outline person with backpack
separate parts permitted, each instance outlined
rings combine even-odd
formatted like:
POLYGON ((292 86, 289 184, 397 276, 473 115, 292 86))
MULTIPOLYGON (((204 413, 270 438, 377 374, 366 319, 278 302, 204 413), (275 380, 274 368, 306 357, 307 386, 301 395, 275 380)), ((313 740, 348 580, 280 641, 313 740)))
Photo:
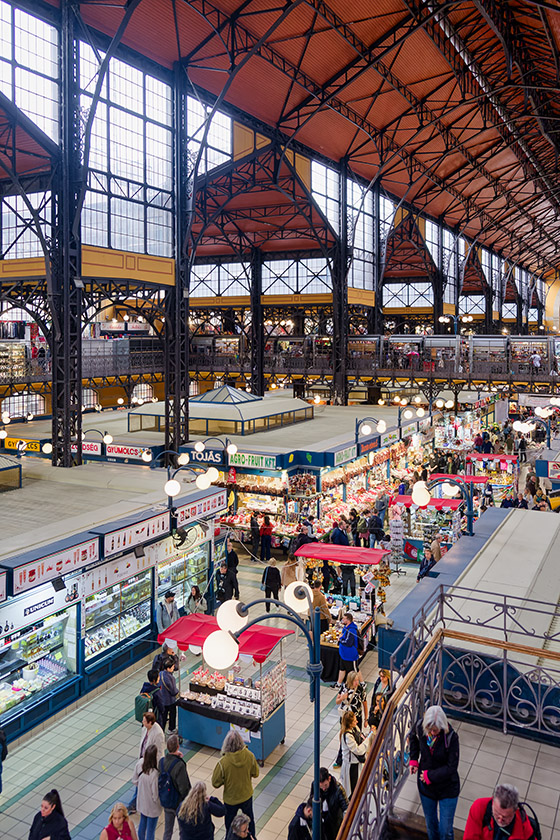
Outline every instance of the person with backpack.
MULTIPOLYGON (((171 647, 165 642, 162 647, 162 651, 155 655, 152 665, 152 669, 157 671, 158 673, 164 669, 164 664, 168 659, 172 659, 175 667, 174 670, 179 672, 180 664, 179 657, 175 649, 171 647)), ((182 653, 181 659, 185 659, 185 657, 182 653)))
POLYGON ((536 815, 529 816, 525 810, 526 803, 520 803, 518 790, 513 784, 499 783, 494 789, 492 797, 485 797, 475 800, 470 808, 464 833, 464 840, 522 840, 541 840, 541 831, 536 815))
POLYGON ((145 713, 153 711, 157 718, 160 718, 163 712, 163 708, 161 702, 159 687, 159 671, 155 669, 150 669, 147 673, 147 681, 144 682, 139 693, 135 699, 135 719, 141 724, 145 713))
POLYGON ((164 664, 164 668, 159 675, 159 690, 161 701, 162 712, 159 721, 162 730, 164 730, 169 719, 169 729, 171 733, 176 731, 176 720, 177 716, 176 703, 178 692, 177 684, 173 674, 175 667, 174 663, 172 659, 168 659, 164 664))
POLYGON ((154 744, 146 749, 143 757, 137 762, 134 772, 132 782, 137 785, 137 807, 140 814, 138 833, 139 840, 155 840, 155 833, 159 817, 163 809, 159 797, 158 778, 159 780, 157 749, 154 744))
POLYGON ((179 737, 174 734, 167 739, 167 754, 164 758, 160 759, 158 785, 160 802, 164 809, 165 823, 163 840, 171 840, 173 832, 177 810, 179 806, 191 789, 191 785, 187 770, 186 764, 179 749, 179 737))
POLYGON ((7 737, 4 729, 0 727, 0 795, 2 792, 2 770, 3 764, 6 759, 8 754, 7 741, 7 737))
POLYGON ((382 540, 384 536, 383 523, 379 515, 372 513, 367 520, 367 524, 369 535, 369 548, 374 550, 377 541, 382 540))

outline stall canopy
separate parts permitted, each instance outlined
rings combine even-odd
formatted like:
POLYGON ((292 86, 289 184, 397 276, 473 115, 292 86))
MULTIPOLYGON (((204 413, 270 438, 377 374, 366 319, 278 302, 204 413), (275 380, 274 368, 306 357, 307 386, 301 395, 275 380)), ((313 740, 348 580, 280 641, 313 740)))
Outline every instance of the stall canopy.
POLYGON ((436 473, 430 475, 429 480, 439 480, 448 481, 449 479, 453 479, 471 484, 485 484, 489 480, 487 476, 482 476, 462 475, 454 474, 436 473))
POLYGON ((468 453, 466 456, 466 460, 469 461, 478 460, 476 461, 494 460, 509 461, 516 462, 519 456, 506 454, 480 453, 468 453))
POLYGON ((302 546, 296 550, 295 556, 311 559, 322 560, 338 564, 373 565, 378 565, 384 556, 391 552, 387 550, 377 549, 370 549, 337 545, 326 543, 309 543, 302 546))
MULTIPOLYGON (((424 507, 432 507, 438 510, 446 509, 457 510, 460 505, 464 503, 464 499, 455 499, 431 498, 427 506, 421 506, 424 507)), ((404 495, 398 495, 392 498, 392 504, 399 504, 408 508, 415 504, 412 499, 412 496, 404 495)))
MULTIPOLYGON (((191 646, 201 649, 208 635, 219 629, 216 617, 203 614, 194 614, 183 616, 158 635, 158 642, 162 644, 167 641, 175 641, 180 650, 186 650, 191 646)), ((244 631, 239 637, 239 654, 252 656, 255 661, 260 663, 264 662, 277 645, 286 637, 293 634, 294 630, 285 630, 260 624, 256 624, 244 631)))

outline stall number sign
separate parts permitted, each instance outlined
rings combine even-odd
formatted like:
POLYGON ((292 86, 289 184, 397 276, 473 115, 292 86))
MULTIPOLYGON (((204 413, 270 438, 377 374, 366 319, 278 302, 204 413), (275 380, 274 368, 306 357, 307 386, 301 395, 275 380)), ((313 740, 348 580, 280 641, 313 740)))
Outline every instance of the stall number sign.
POLYGON ((141 447, 113 444, 108 444, 106 447, 105 453, 107 457, 122 459, 132 459, 141 460, 143 452, 150 451, 147 447, 141 447))
POLYGON ((126 551, 152 539, 169 535, 170 527, 170 522, 169 511, 150 518, 123 529, 106 534, 104 538, 104 556, 106 557, 126 551))
POLYGON ((156 562, 156 554, 137 557, 132 552, 128 554, 97 567, 85 573, 81 579, 82 599, 109 586, 127 580, 131 577, 154 566, 156 562))
POLYGON ((5 601, 6 599, 6 572, 0 572, 0 602, 5 601))
MULTIPOLYGON (((81 448, 82 454, 83 453, 99 456, 102 454, 102 446, 100 442, 92 441, 82 441, 81 448)), ((71 453, 77 453, 78 449, 77 443, 73 443, 75 444, 71 444, 71 453)))
POLYGON ((99 557, 97 538, 78 545, 26 564, 13 570, 13 594, 15 595, 35 587, 43 583, 68 574, 97 561, 99 557))
POLYGON ((276 469, 276 456, 271 456, 260 454, 238 452, 232 455, 229 455, 229 465, 246 468, 263 469, 268 469, 272 470, 276 469))
POLYGON ((335 467, 352 460, 356 458, 357 452, 357 448, 355 444, 351 446, 346 448, 335 453, 334 458, 334 465, 335 467))
POLYGON ((177 527, 180 527, 203 516, 210 516, 226 509, 227 507, 227 491, 224 489, 210 496, 192 503, 192 504, 177 508, 176 514, 177 520, 177 527))
POLYGON ((555 462, 548 462, 548 477, 552 479, 560 479, 560 462, 559 461, 555 462))
POLYGON ((11 438, 7 437, 4 442, 5 449, 17 450, 21 449, 23 444, 25 444, 23 451, 28 452, 41 452, 41 444, 39 440, 32 440, 20 438, 11 438))

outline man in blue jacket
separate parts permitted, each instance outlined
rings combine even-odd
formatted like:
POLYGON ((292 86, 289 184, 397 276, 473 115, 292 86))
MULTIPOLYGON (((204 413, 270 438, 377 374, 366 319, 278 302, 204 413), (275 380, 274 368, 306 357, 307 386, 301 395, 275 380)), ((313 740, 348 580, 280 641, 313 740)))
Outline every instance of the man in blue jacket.
POLYGON ((353 616, 351 612, 346 612, 342 618, 343 630, 339 642, 339 668, 338 681, 334 688, 339 689, 344 681, 347 674, 352 671, 359 672, 358 653, 358 630, 356 625, 353 621, 353 616))

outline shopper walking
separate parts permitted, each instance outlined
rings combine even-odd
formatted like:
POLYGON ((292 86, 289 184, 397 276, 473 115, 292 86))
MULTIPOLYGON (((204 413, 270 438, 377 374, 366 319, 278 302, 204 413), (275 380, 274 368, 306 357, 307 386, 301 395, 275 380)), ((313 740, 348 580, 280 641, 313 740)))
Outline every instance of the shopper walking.
POLYGON ((271 523, 268 515, 265 515, 260 530, 261 554, 261 561, 268 562, 271 557, 271 544, 273 527, 271 523))
POLYGON ((458 769, 459 755, 459 740, 457 734, 450 725, 441 706, 430 706, 426 711, 422 721, 416 724, 410 735, 410 773, 418 775, 418 786, 428 834, 428 840, 454 840, 453 822, 460 788, 458 769))
POLYGON ((169 658, 164 665, 164 670, 160 671, 159 684, 160 697, 163 711, 162 716, 159 722, 162 730, 165 730, 168 720, 170 732, 176 731, 176 719, 177 715, 176 702, 178 695, 178 689, 174 674, 174 662, 169 658))
POLYGON ((534 840, 541 835, 535 823, 520 804, 518 790, 513 784, 499 783, 494 790, 492 797, 485 797, 475 800, 470 808, 464 833, 463 840, 507 840, 534 840))
POLYGON ((99 840, 129 840, 138 840, 136 828, 133 822, 130 818, 127 806, 120 802, 114 804, 110 814, 108 824, 101 832, 99 840))
POLYGON ((353 616, 351 612, 346 612, 342 618, 343 630, 339 640, 339 668, 338 681, 334 688, 340 689, 346 675, 352 671, 359 672, 358 653, 358 630, 353 620, 353 616))
POLYGON ((233 585, 233 597, 239 601, 239 594, 238 571, 239 559, 237 554, 230 539, 228 537, 226 544, 226 561, 227 567, 232 573, 234 582, 233 585))
POLYGON ((340 781, 349 799, 352 795, 358 779, 361 764, 365 763, 365 758, 369 749, 370 739, 364 737, 357 725, 356 717, 352 711, 346 711, 342 718, 340 737, 342 749, 342 764, 340 776, 340 781))
POLYGON ((173 733, 167 740, 167 755, 159 761, 160 780, 168 777, 170 783, 164 794, 162 793, 160 784, 160 801, 164 808, 165 824, 163 840, 171 840, 174 826, 177 808, 190 791, 191 785, 187 770, 186 764, 179 749, 179 737, 173 733), (170 797, 166 802, 164 796, 170 797))
POLYGON ((158 632, 158 634, 162 634, 165 630, 179 618, 179 614, 177 606, 175 602, 175 593, 169 589, 165 594, 163 601, 159 603, 156 612, 156 617, 158 632))
MULTIPOLYGON (((336 704, 339 708, 341 722, 343 716, 346 711, 352 711, 355 715, 357 722, 358 728, 362 730, 364 722, 368 720, 367 705, 367 699, 365 687, 360 680, 359 674, 355 671, 352 671, 346 675, 345 684, 341 686, 336 698, 336 704)), ((341 766, 342 760, 342 748, 340 744, 337 757, 333 766, 336 768, 341 766)))
POLYGON ((291 555, 288 560, 283 566, 280 573, 281 579, 281 586, 286 587, 291 583, 296 581, 297 562, 293 555, 291 555))
POLYGON ((252 553, 251 562, 257 562, 260 543, 260 526, 256 512, 252 511, 250 519, 251 543, 252 553))
POLYGON ((367 522, 369 535, 369 548, 374 549, 377 540, 381 540, 384 535, 382 519, 377 514, 373 513, 369 517, 367 522))
POLYGON ((157 823, 163 809, 159 797, 158 781, 159 777, 157 751, 156 746, 152 745, 147 748, 143 758, 137 762, 133 776, 133 783, 137 785, 137 808, 140 815, 140 820, 138 832, 138 840, 154 840, 157 823))
POLYGON ((235 580, 231 569, 228 569, 226 561, 225 560, 221 562, 220 567, 216 575, 216 597, 219 603, 222 603, 233 598, 233 595, 235 587, 235 580))
POLYGON ((298 807, 294 816, 290 822, 288 828, 288 840, 311 840, 312 834, 311 830, 312 822, 312 797, 307 802, 301 803, 298 807))
POLYGON ((312 584, 313 596, 311 611, 309 617, 313 624, 315 609, 317 606, 320 611, 320 632, 322 633, 326 631, 332 622, 332 618, 329 606, 325 596, 321 589, 321 582, 317 580, 312 584))
POLYGON ((60 798, 57 789, 51 789, 43 798, 39 812, 35 816, 28 835, 28 840, 71 840, 67 821, 64 815, 60 798))
POLYGON ((223 799, 226 808, 225 823, 227 833, 237 812, 241 810, 250 820, 250 833, 255 837, 255 828, 253 808, 253 793, 252 778, 259 777, 259 769, 254 755, 248 749, 238 731, 232 730, 225 737, 222 747, 222 755, 214 769, 212 777, 212 783, 215 788, 224 787, 223 799))
POLYGON ((204 614, 207 610, 207 602, 197 585, 193 585, 191 588, 191 592, 187 600, 186 609, 186 614, 204 614))
MULTIPOLYGON (((326 840, 335 840, 342 822, 344 814, 348 807, 348 800, 344 788, 336 778, 330 774, 327 768, 321 767, 319 775, 319 782, 321 805, 322 837, 326 840)), ((313 783, 311 786, 311 798, 313 795, 313 783)))
POLYGON ((251 820, 244 814, 240 814, 235 816, 226 835, 226 840, 255 840, 254 835, 251 831, 251 820))
POLYGON ((220 800, 215 797, 207 795, 207 788, 204 782, 198 781, 191 789, 178 810, 178 820, 180 840, 213 840, 215 828, 212 817, 223 817, 226 811, 225 806, 220 800))
POLYGON ((436 533, 430 546, 431 553, 435 564, 440 560, 442 555, 441 548, 441 544, 442 536, 440 533, 436 533))
POLYGON ((348 595, 355 596, 356 592, 356 581, 354 567, 353 565, 345 564, 341 564, 342 595, 344 596, 348 595))
MULTIPOLYGON (((281 583, 281 578, 280 573, 276 566, 276 562, 275 558, 271 558, 263 573, 261 583, 261 590, 264 586, 265 596, 267 599, 272 598, 278 600, 281 583)), ((270 604, 266 603, 266 611, 270 613, 270 604)))

